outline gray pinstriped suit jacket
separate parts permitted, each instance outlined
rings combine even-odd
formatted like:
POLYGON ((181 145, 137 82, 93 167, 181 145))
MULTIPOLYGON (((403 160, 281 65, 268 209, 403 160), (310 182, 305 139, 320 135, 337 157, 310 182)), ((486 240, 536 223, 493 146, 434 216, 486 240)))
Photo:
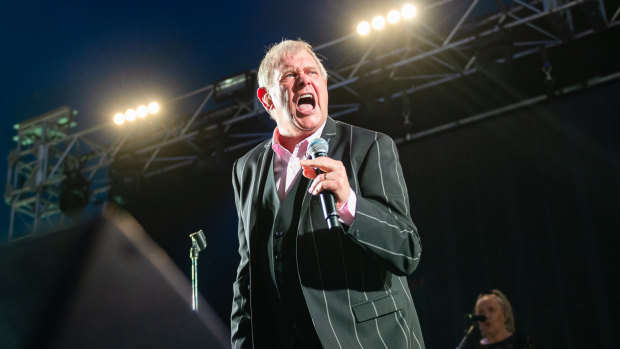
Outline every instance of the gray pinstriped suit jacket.
MULTIPOLYGON (((322 136, 329 144, 329 157, 342 161, 346 168, 350 184, 358 199, 354 223, 343 232, 328 231, 318 198, 308 193, 304 194, 296 242, 296 256, 299 281, 316 331, 324 348, 424 348, 419 322, 408 287, 406 276, 414 271, 419 261, 421 248, 419 236, 410 216, 409 199, 395 144, 388 136, 336 121, 328 117, 322 136)), ((270 159, 271 139, 259 145, 235 162, 233 173, 233 183, 239 222, 238 229, 240 261, 233 289, 234 293, 231 318, 232 348, 252 348, 252 337, 261 335, 252 331, 252 302, 262 301, 252 298, 252 250, 256 235, 256 208, 269 164, 266 159, 270 159)))

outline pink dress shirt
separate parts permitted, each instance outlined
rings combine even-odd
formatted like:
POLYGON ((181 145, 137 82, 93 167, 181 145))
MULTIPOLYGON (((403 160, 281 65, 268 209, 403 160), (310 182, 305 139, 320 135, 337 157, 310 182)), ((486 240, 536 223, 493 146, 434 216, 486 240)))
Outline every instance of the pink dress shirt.
MULTIPOLYGON (((279 198, 281 202, 289 192, 291 187, 302 171, 299 161, 306 158, 306 152, 309 142, 314 139, 320 137, 325 125, 325 122, 317 131, 296 145, 292 153, 282 146, 279 140, 280 136, 277 126, 274 132, 272 142, 272 148, 275 154, 273 161, 274 178, 279 198)), ((354 221, 356 205, 356 196, 354 191, 350 188, 350 194, 348 199, 342 206, 338 208, 339 220, 344 224, 350 226, 354 221)))

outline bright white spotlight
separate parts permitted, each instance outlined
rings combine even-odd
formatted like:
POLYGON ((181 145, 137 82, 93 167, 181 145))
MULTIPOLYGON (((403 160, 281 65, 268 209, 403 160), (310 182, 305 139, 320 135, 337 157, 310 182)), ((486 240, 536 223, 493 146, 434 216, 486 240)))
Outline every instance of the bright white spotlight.
POLYGON ((391 10, 387 15, 387 22, 391 24, 393 24, 397 23, 400 19, 400 12, 396 10, 391 10))
POLYGON ((357 29, 358 34, 363 35, 367 35, 370 31, 370 25, 367 21, 363 21, 358 24, 357 29))
POLYGON ((125 115, 122 113, 117 113, 113 118, 115 124, 120 125, 122 125, 125 121, 125 115))
POLYGON ((383 29, 385 27, 386 21, 385 23, 385 18, 382 16, 376 16, 372 19, 371 23, 373 28, 377 30, 383 29))
POLYGON ((153 114, 157 113, 159 111, 160 107, 158 103, 156 102, 152 102, 147 106, 148 113, 153 114))
POLYGON ((125 113, 125 119, 130 122, 135 121, 136 117, 136 113, 135 110, 131 109, 128 109, 125 113))
POLYGON ((143 118, 148 115, 147 114, 148 111, 146 106, 142 105, 136 109, 136 114, 139 118, 143 118))
POLYGON ((416 7, 415 6, 411 4, 406 4, 402 9, 402 17, 406 18, 404 19, 409 19, 414 17, 417 11, 416 7))

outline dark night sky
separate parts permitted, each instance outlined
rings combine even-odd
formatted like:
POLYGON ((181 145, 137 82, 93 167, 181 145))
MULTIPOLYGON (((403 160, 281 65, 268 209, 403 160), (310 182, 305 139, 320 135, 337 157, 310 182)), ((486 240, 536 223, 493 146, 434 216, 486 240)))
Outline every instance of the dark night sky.
MULTIPOLYGON (((355 26, 365 1, 314 1, 310 4, 285 1, 182 1, 108 1, 104 2, 62 1, 4 1, 0 15, 0 52, 1 86, 0 103, 1 127, 0 153, 4 154, 0 169, 6 182, 6 158, 15 145, 10 139, 16 134, 12 127, 15 123, 26 120, 64 105, 79 110, 77 130, 107 122, 115 112, 137 104, 145 97, 172 98, 205 86, 228 75, 257 67, 266 46, 283 38, 301 37, 316 45, 347 35, 355 26)), ((4 240, 8 227, 9 207, 3 204, 0 210, 0 240, 4 240)))
MULTIPOLYGON (((0 169, 6 184, 6 158, 15 145, 11 138, 16 134, 13 125, 65 105, 77 110, 78 130, 108 122, 113 114, 155 98, 164 100, 185 94, 232 74, 257 67, 267 46, 284 38, 303 38, 315 46, 351 34, 359 21, 401 6, 404 1, 341 0, 335 1, 323 0, 308 2, 276 1, 180 1, 89 2, 77 1, 4 1, 0 15, 0 69, 1 74, 0 115, 0 154, 4 154, 0 169)), ((0 241, 5 240, 10 210, 7 205, 0 205, 0 241)), ((477 11, 496 7, 492 0, 485 0, 477 4, 477 11)))

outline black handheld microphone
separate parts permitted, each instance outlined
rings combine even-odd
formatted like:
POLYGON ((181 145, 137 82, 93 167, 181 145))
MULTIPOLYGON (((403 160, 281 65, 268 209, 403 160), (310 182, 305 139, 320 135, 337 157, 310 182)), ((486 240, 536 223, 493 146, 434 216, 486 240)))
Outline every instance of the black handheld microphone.
MULTIPOLYGON (((328 229, 340 228, 339 215, 336 207, 334 194, 330 191, 324 190, 319 194, 324 217, 328 225, 328 229)), ((310 142, 306 155, 312 159, 315 159, 319 157, 326 156, 329 148, 328 144, 323 138, 318 138, 310 142)), ((317 175, 324 173, 324 172, 317 168, 315 168, 317 175)))
POLYGON ((466 314, 465 316, 466 320, 473 322, 479 321, 481 322, 486 321, 486 317, 484 315, 480 315, 466 314))

